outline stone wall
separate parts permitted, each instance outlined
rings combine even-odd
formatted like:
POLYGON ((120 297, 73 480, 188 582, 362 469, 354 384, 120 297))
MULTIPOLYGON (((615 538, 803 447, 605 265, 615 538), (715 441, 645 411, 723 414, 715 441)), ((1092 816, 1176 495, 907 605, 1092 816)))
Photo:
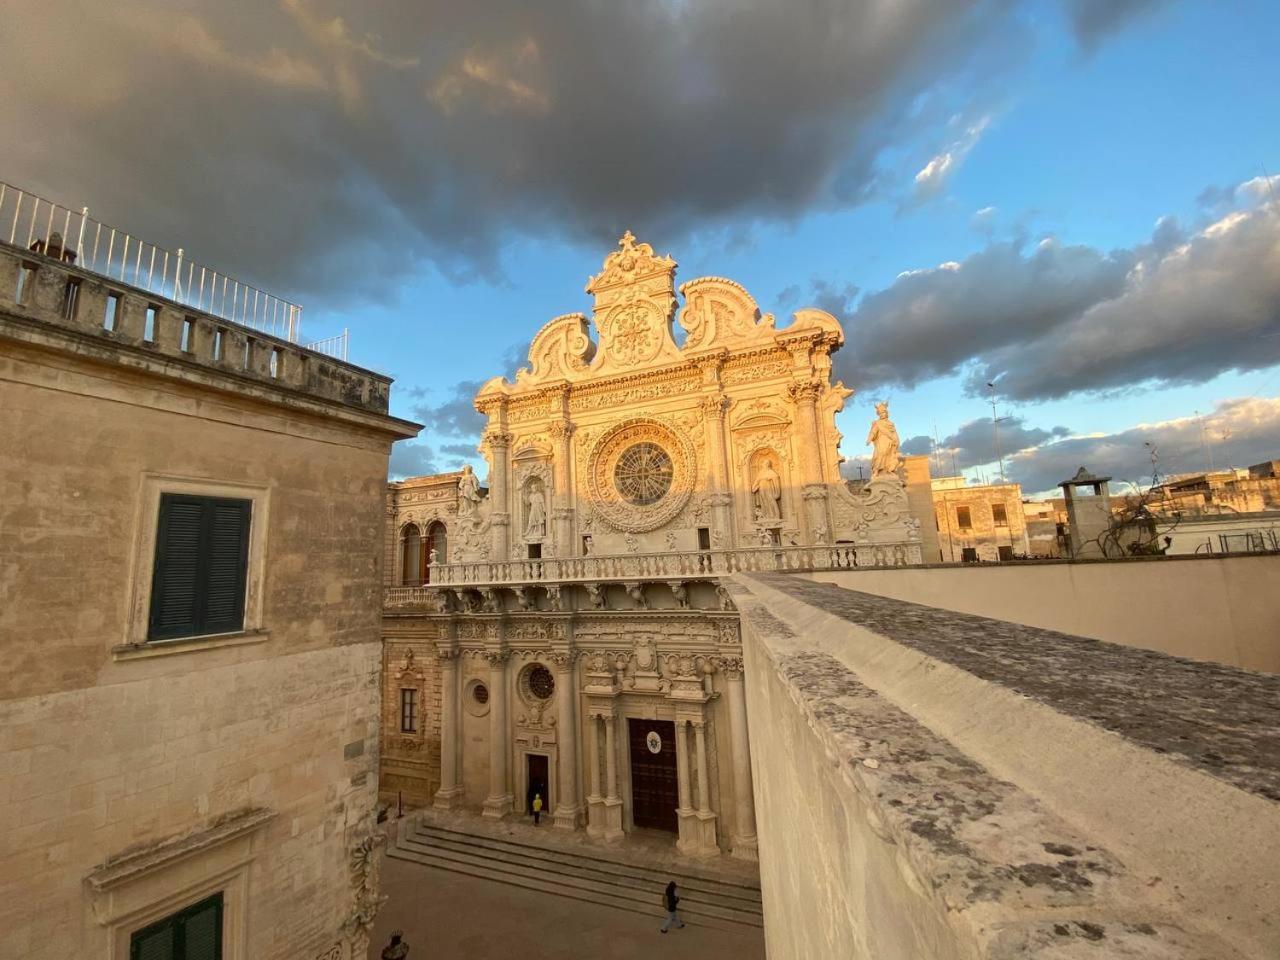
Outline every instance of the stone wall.
POLYGON ((1256 556, 1164 558, 1086 562, 1059 562, 885 570, 865 569, 812 573, 810 578, 878 595, 1060 631, 1199 660, 1209 660, 1238 667, 1280 673, 1280 596, 1274 586, 1280 579, 1280 556, 1256 556))
POLYGON ((741 612, 768 952, 772 960, 834 956, 888 960, 951 958, 1270 958, 1280 949, 1273 907, 1280 890, 1280 678, 929 608, 779 575, 739 575, 730 587, 741 612))
POLYGON ((368 825, 376 788, 379 644, 373 643, 246 659, 202 656, 200 671, 141 677, 103 686, 0 703, 4 841, 0 890, 0 956, 7 958, 109 957, 106 896, 90 894, 84 880, 111 855, 141 851, 245 809, 266 807, 275 813, 256 838, 247 880, 253 901, 246 953, 227 954, 263 960, 318 957, 336 942, 355 902, 347 865, 349 842, 368 825))
MULTIPOLYGON (((175 349, 167 331, 152 346, 92 329, 89 313, 78 313, 79 325, 45 322, 54 267, 44 263, 32 308, 0 311, 0 475, 0 647, 6 663, 0 682, 0 957, 125 957, 130 932, 221 889, 226 899, 224 956, 230 960, 331 956, 346 960, 360 929, 343 923, 372 903, 372 885, 360 897, 352 882, 351 848, 371 835, 376 790, 384 483, 390 442, 414 431, 377 411, 366 393, 351 402, 255 371, 250 376, 175 349), (244 631, 149 644, 146 630, 159 493, 169 491, 253 500, 244 631)), ((81 312, 95 303, 85 289, 81 312)))

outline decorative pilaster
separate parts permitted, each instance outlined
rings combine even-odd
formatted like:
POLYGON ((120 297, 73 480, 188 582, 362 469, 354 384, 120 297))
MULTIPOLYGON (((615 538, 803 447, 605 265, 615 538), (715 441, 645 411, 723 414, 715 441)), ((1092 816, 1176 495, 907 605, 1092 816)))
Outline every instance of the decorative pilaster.
POLYGON ((574 557, 578 551, 573 535, 572 482, 572 435, 575 429, 573 424, 566 419, 552 422, 549 431, 555 442, 553 462, 554 504, 552 518, 558 557, 574 557))
POLYGON ((709 474, 709 502, 712 508, 713 530, 720 531, 729 543, 734 543, 732 499, 729 489, 725 419, 728 400, 721 392, 702 399, 701 409, 705 418, 708 448, 709 474))
POLYGON ((617 763, 617 739, 616 735, 617 717, 612 711, 603 717, 606 736, 606 782, 605 787, 607 794, 604 801, 605 822, 604 839, 609 841, 619 839, 623 836, 622 823, 622 801, 619 795, 617 763))
POLYGON ((758 847, 754 814, 754 804, 742 662, 741 658, 729 657, 722 660, 722 670, 726 679, 727 703, 729 716, 735 802, 731 855, 742 859, 758 860, 758 847))
POLYGON ((453 808, 461 802, 463 791, 459 778, 460 759, 459 754, 459 689, 458 652, 451 643, 438 645, 436 653, 441 673, 441 746, 440 765, 441 779, 440 786, 433 798, 433 806, 443 808, 453 808))
POLYGON ((826 542, 829 532, 826 491, 823 483, 816 403, 824 388, 820 380, 802 380, 790 385, 789 394, 797 409, 796 427, 800 458, 800 478, 803 490, 806 522, 810 542, 826 542))
POLYGON ((491 427, 485 434, 485 439, 492 453, 492 469, 489 479, 489 494, 491 506, 489 518, 492 539, 490 557, 493 561, 508 560, 510 547, 510 507, 508 491, 508 481, 510 470, 509 456, 512 435, 504 430, 491 427))
POLYGON ((551 658, 554 665, 558 707, 557 730, 557 752, 558 792, 553 817, 554 826, 561 829, 575 830, 579 827, 582 810, 579 797, 579 782, 577 772, 577 688, 573 653, 554 653, 551 658))
POLYGON ((620 839, 623 835, 622 822, 622 799, 618 796, 615 721, 613 709, 596 706, 590 715, 591 743, 591 795, 587 798, 588 814, 587 832, 591 836, 608 841, 620 839), (604 771, 602 784, 600 728, 604 724, 604 771))
POLYGON ((508 687, 506 675, 509 652, 504 649, 491 649, 484 654, 490 665, 489 679, 490 707, 489 717, 490 773, 490 792, 483 805, 483 816, 500 819, 512 812, 513 796, 510 784, 510 752, 508 748, 507 699, 508 687))
POLYGON ((712 810, 710 804, 709 781, 706 735, 706 722, 702 718, 690 721, 695 733, 698 795, 698 807, 695 815, 698 827, 696 854, 704 856, 714 855, 719 852, 716 840, 716 815, 712 810))

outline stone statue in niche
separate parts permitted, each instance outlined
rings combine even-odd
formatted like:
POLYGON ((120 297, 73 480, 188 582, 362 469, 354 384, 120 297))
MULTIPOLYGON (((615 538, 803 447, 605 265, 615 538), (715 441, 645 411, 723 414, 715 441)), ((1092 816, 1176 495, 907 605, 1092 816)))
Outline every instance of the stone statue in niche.
POLYGON ((535 483, 530 486, 527 498, 527 518, 524 536, 526 540, 533 540, 540 541, 545 537, 546 529, 546 506, 545 497, 539 485, 535 483))
POLYGON ((901 463, 898 432, 894 424, 889 419, 887 401, 876 404, 877 419, 872 422, 866 443, 873 446, 871 469, 871 478, 896 476, 901 463))
POLYGON ((464 465, 462 473, 458 481, 458 518, 463 519, 468 519, 475 516, 481 499, 478 479, 475 475, 470 465, 464 465))
POLYGON ((761 521, 772 521, 781 519, 780 497, 781 493, 781 481, 771 462, 766 459, 760 463, 753 486, 755 520, 761 521))

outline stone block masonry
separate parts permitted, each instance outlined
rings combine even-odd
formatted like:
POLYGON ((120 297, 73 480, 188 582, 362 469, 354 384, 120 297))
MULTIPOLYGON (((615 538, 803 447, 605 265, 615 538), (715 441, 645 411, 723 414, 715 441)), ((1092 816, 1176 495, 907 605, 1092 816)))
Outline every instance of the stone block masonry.
POLYGON ((108 928, 98 922, 111 911, 105 894, 90 893, 91 909, 85 910, 86 878, 102 865, 102 855, 144 854, 172 839, 176 824, 195 834, 242 810, 266 808, 275 814, 256 837, 248 877, 256 920, 247 926, 247 956, 259 960, 310 958, 327 950, 354 906, 347 851, 353 837, 366 830, 376 791, 380 644, 358 644, 213 666, 203 671, 0 702, 0 958, 108 957, 108 928))
POLYGON ((790 577, 742 575, 729 586, 741 611, 767 941, 770 958, 852 957, 888 960, 995 957, 1272 958, 1280 952, 1274 905, 1280 892, 1280 677, 1227 668, 872 596, 790 577))

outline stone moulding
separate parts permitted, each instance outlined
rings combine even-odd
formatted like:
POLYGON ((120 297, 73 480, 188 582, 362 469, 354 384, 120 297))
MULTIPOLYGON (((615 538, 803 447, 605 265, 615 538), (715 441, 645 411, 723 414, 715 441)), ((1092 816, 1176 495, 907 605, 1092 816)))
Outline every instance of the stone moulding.
POLYGON ((105 892, 144 875, 164 868, 257 831, 277 816, 276 811, 266 808, 253 808, 227 817, 210 827, 109 859, 85 877, 85 883, 95 892, 105 892))

